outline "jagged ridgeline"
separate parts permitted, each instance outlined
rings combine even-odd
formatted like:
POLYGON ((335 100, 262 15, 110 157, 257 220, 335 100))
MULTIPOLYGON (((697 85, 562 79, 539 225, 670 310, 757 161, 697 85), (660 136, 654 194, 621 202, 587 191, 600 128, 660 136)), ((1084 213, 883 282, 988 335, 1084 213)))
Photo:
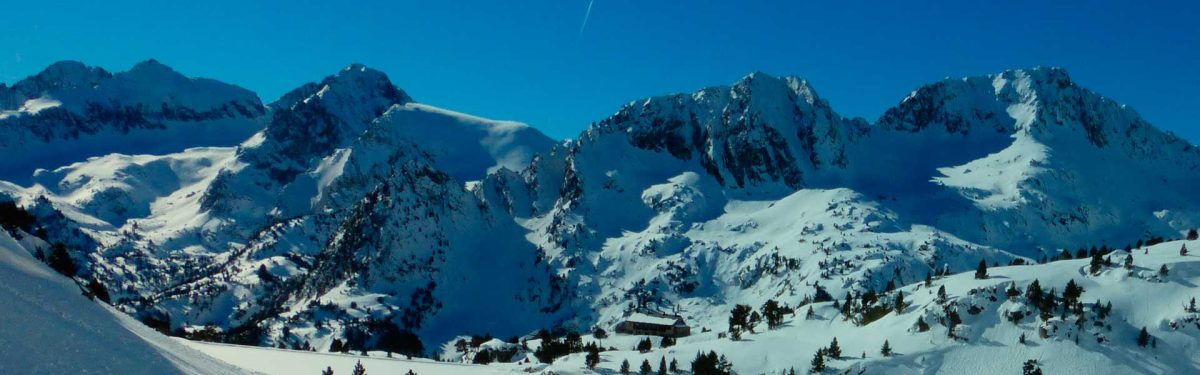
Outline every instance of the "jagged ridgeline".
POLYGON ((569 141, 557 142, 525 124, 479 118, 419 103, 381 72, 356 64, 264 105, 249 91, 211 80, 188 78, 152 60, 117 74, 76 63, 60 63, 0 91, 0 123, 9 135, 0 150, 29 157, 4 159, 2 193, 37 220, 26 226, 49 244, 60 244, 77 267, 78 281, 103 285, 116 306, 163 330, 192 338, 320 350, 377 350, 431 354, 460 334, 521 336, 541 329, 611 327, 633 310, 672 311, 697 330, 721 327, 735 305, 762 306, 770 300, 784 305, 892 290, 936 275, 974 270, 977 266, 1035 262, 1060 256, 1060 249, 1099 245, 1117 249, 1144 237, 1172 238, 1200 223, 1200 151, 1182 139, 1152 127, 1132 110, 1076 85, 1062 69, 1038 68, 938 82, 919 88, 874 122, 842 117, 803 79, 754 73, 731 85, 631 102, 569 141))

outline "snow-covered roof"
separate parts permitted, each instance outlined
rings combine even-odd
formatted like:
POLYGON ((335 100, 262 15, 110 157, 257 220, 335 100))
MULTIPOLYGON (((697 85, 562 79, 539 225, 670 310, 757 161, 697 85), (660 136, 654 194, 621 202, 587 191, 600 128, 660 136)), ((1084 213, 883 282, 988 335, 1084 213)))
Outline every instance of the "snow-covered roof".
POLYGON ((661 325, 674 325, 679 318, 670 316, 660 315, 654 315, 643 313, 633 313, 624 320, 630 322, 650 324, 661 325))

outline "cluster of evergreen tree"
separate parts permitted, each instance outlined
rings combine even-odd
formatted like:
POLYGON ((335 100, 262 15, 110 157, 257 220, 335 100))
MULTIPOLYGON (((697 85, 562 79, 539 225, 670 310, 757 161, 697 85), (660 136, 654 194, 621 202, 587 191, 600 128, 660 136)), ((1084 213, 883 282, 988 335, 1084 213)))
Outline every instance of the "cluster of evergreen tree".
POLYGON ((857 325, 865 325, 879 319, 891 312, 901 313, 909 306, 902 291, 894 290, 883 295, 869 290, 856 294, 852 291, 848 293, 843 303, 835 300, 833 306, 839 309, 842 315, 848 320, 853 322, 857 325))
MULTIPOLYGON (((639 375, 665 375, 678 372, 677 363, 673 358, 668 368, 665 356, 660 358, 658 368, 656 371, 648 359, 644 359, 642 363, 639 367, 639 375)), ((621 374, 630 374, 630 365, 628 360, 624 360, 619 370, 621 374)), ((728 372, 723 374, 729 374, 728 372)))
POLYGON ((24 209, 18 206, 12 200, 5 202, 0 202, 0 227, 10 233, 15 239, 22 239, 17 231, 31 232, 33 227, 36 223, 36 218, 24 209))
POLYGON ((697 375, 728 375, 732 374, 732 364, 728 361, 724 355, 719 355, 713 351, 706 353, 700 352, 692 362, 691 367, 692 374, 697 375))
MULTIPOLYGON (((740 340, 741 336, 743 332, 755 333, 755 326, 765 320, 769 330, 776 329, 782 325, 785 315, 790 314, 794 314, 794 309, 771 299, 764 303, 761 309, 761 314, 748 305, 735 305, 731 312, 728 320, 729 324, 728 333, 733 340, 740 340)), ((807 304, 811 299, 807 298, 802 304, 807 304)), ((818 292, 823 290, 818 287, 818 292)))
POLYGON ((635 348, 638 351, 642 353, 647 353, 653 349, 653 344, 650 338, 646 337, 638 342, 635 348))
POLYGON ((584 346, 580 334, 576 332, 569 332, 561 337, 556 337, 544 329, 538 332, 538 336, 542 341, 540 347, 534 351, 534 356, 540 361, 544 363, 552 363, 555 359, 569 354, 583 352, 584 346))

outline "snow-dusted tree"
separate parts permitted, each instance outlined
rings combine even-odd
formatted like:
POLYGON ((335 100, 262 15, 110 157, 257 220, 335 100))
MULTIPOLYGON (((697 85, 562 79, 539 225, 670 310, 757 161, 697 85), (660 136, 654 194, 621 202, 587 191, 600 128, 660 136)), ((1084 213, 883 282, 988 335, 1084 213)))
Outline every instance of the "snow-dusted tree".
POLYGON ((985 260, 980 260, 975 273, 975 279, 987 279, 988 277, 987 269, 987 265, 985 260))
POLYGON ((821 373, 825 371, 826 367, 822 350, 818 350, 815 354, 813 358, 810 363, 810 373, 817 374, 821 373))
POLYGON ((1169 275, 1169 270, 1165 263, 1162 265, 1161 266, 1159 272, 1160 276, 1162 276, 1164 277, 1169 275))
POLYGON ((366 371, 364 366, 362 365, 361 361, 357 361, 355 366, 352 372, 352 375, 366 375, 366 371))
POLYGON ((734 340, 740 339, 741 332, 750 328, 750 317, 753 309, 747 305, 742 305, 740 304, 735 306, 731 312, 729 319, 729 333, 734 340))
POLYGON ((59 242, 53 245, 50 255, 47 258, 47 262, 50 267, 61 274, 72 278, 77 272, 77 268, 66 247, 63 243, 59 242))
POLYGON ((1186 244, 1183 244, 1179 252, 1180 256, 1187 256, 1188 254, 1188 250, 1186 246, 1186 244))
POLYGON ((106 287, 95 278, 92 278, 87 285, 87 289, 89 294, 93 297, 102 301, 106 303, 111 304, 110 296, 108 291, 106 287))
POLYGON ((1143 327, 1138 335, 1136 341, 1139 347, 1145 347, 1150 344, 1151 337, 1148 332, 1146 327, 1143 327))
POLYGON ((1098 252, 1092 255, 1089 269, 1090 274, 1098 274, 1102 268, 1104 264, 1103 258, 1101 254, 1098 252))
POLYGON ((892 349, 888 340, 885 340, 881 349, 881 354, 885 357, 890 357, 892 354, 892 349))
POLYGON ((785 312, 784 308, 776 301, 770 298, 761 308, 762 314, 765 319, 769 329, 774 329, 781 325, 785 312))
POLYGON ((668 371, 667 363, 665 359, 665 355, 660 358, 660 361, 657 374, 660 375, 667 375, 668 371))
POLYGON ((1200 239, 1200 233, 1198 233, 1197 229, 1193 228, 1188 231, 1186 238, 1188 240, 1192 240, 1192 241, 1200 239))
POLYGON ((842 357, 842 352, 836 337, 834 337, 829 347, 825 351, 830 357, 836 359, 842 357))
POLYGON ((899 314, 903 313, 904 309, 908 306, 904 299, 904 295, 902 291, 897 291, 893 304, 893 308, 896 313, 899 314))
POLYGON ((585 356, 585 365, 589 368, 595 368, 600 362, 599 347, 593 343, 589 343, 589 344, 586 348, 587 353, 585 356))
POLYGON ((639 369, 641 375, 650 375, 653 373, 653 369, 651 364, 649 363, 648 359, 644 359, 639 369))
POLYGON ((940 285, 938 290, 937 293, 937 302, 940 304, 945 304, 947 301, 947 296, 946 291, 944 285, 940 285))
POLYGON ((322 370, 322 375, 334 375, 334 370, 333 372, 332 368, 327 366, 327 367, 323 372, 322 370))
POLYGON ((630 365, 627 359, 624 359, 619 369, 620 374, 626 374, 626 375, 630 373, 630 365))
POLYGON ((651 339, 648 337, 639 341, 635 349, 642 353, 648 352, 652 350, 653 346, 651 339))
POLYGON ((702 352, 697 353, 697 358, 691 363, 691 372, 695 375, 730 375, 732 372, 732 366, 723 355, 718 356, 715 352, 711 351, 706 354, 702 352))
POLYGON ((663 348, 671 347, 671 346, 675 345, 676 341, 674 338, 665 336, 660 340, 660 347, 663 348))
POLYGON ((1066 285, 1063 292, 1063 296, 1064 304, 1071 305, 1075 303, 1085 290, 1076 283, 1071 278, 1066 285))

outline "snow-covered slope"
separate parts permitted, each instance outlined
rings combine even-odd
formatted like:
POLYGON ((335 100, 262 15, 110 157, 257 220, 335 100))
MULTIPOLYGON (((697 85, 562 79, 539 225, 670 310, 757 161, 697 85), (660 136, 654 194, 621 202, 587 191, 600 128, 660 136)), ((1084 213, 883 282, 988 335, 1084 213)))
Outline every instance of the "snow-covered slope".
POLYGON ((0 178, 11 181, 26 182, 36 168, 51 168, 111 153, 138 153, 161 154, 198 146, 233 146, 263 128, 261 119, 265 109, 256 94, 239 87, 208 79, 186 77, 152 59, 136 65, 128 71, 114 74, 73 61, 55 63, 40 73, 15 83, 10 87, 0 85, 0 145, 0 151, 21 158, 4 158, 0 163, 0 178))
MULTIPOLYGON (((728 358, 737 374, 778 374, 794 369, 799 373, 807 373, 815 353, 836 338, 843 354, 840 359, 827 358, 828 373, 880 374, 909 373, 936 374, 1019 374, 1026 360, 1036 360, 1039 367, 1047 374, 1183 374, 1200 372, 1200 358, 1193 354, 1200 343, 1200 312, 1185 311, 1191 298, 1200 298, 1200 257, 1179 255, 1180 246, 1198 247, 1200 241, 1173 241, 1134 250, 1132 270, 1121 265, 1128 254, 1120 250, 1109 255, 1114 263, 1092 274, 1087 259, 1060 261, 1047 264, 988 268, 988 279, 977 280, 971 272, 934 279, 930 284, 918 283, 879 295, 875 306, 886 307, 885 314, 864 326, 855 323, 829 301, 800 307, 794 315, 786 315, 780 328, 772 330, 762 323, 740 341, 718 337, 728 326, 722 318, 695 321, 692 336, 679 339, 677 345, 663 349, 655 337, 653 350, 644 354, 632 349, 644 336, 611 334, 602 340, 584 334, 583 342, 599 341, 618 350, 602 352, 599 368, 615 372, 626 359, 634 370, 645 359, 657 370, 660 359, 677 360, 685 371, 698 352, 714 351, 728 358), (1046 294, 1053 291, 1059 298, 1046 319, 1030 300, 1026 291, 1035 280, 1046 294), (1063 313, 1061 299, 1065 285, 1072 281, 1084 289, 1071 309, 1063 313), (962 321, 954 327, 955 338, 950 338, 946 311, 953 311, 962 321), (1137 345, 1138 332, 1144 326, 1152 338, 1146 348, 1137 345), (902 292, 906 305, 897 313, 891 302, 902 292), (888 358, 879 353, 886 340, 895 353, 888 358), (918 318, 929 324, 928 330, 920 331, 918 318), (713 332, 696 333, 696 326, 710 328, 713 332), (946 298, 940 302, 937 290, 945 288, 946 298), (1013 285, 1018 292, 1016 296, 1007 295, 1013 285), (1165 264, 1168 275, 1158 273, 1165 264), (1015 312, 1025 316, 1012 321, 1015 312)), ((582 353, 565 356, 545 369, 560 374, 586 374, 582 353)))
POLYGON ((159 333, 102 303, 84 297, 79 286, 53 271, 33 257, 28 249, 47 245, 32 236, 25 235, 23 241, 17 241, 5 231, 0 231, 0 300, 0 314, 4 322, 0 335, 4 348, 0 369, 1 373, 89 374, 235 374, 248 372, 207 356, 159 333))

